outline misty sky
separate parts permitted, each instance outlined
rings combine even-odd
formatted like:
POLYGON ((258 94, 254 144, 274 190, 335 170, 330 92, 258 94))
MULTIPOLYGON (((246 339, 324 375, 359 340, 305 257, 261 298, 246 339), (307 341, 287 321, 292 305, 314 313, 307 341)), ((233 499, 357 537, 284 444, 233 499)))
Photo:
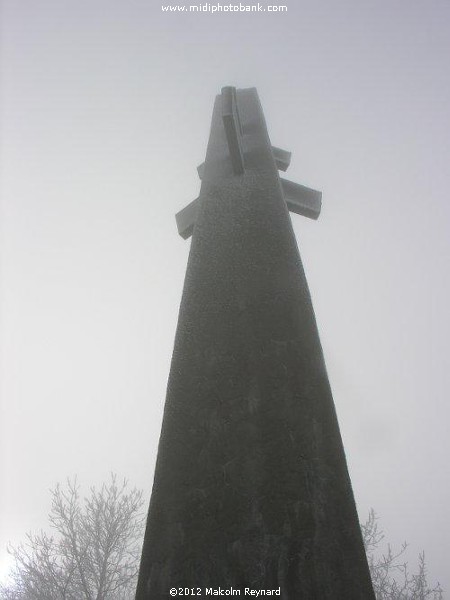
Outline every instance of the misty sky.
POLYGON ((3 0, 1 11, 0 107, 1 121, 1 426, 0 574, 7 568, 6 542, 19 542, 28 530, 46 526, 50 487, 76 473, 85 487, 105 481, 112 470, 150 493, 170 361, 189 245, 177 235, 174 214, 197 196, 200 184, 195 167, 204 160, 214 97, 223 85, 258 88, 273 145, 293 151, 288 178, 323 191, 323 210, 318 222, 291 215, 310 286, 360 517, 374 507, 390 542, 410 541, 410 565, 424 548, 431 578, 450 590, 449 460, 450 384, 450 234, 450 3, 444 0, 401 0, 285 1, 287 13, 162 13, 160 4, 149 0, 3 0))

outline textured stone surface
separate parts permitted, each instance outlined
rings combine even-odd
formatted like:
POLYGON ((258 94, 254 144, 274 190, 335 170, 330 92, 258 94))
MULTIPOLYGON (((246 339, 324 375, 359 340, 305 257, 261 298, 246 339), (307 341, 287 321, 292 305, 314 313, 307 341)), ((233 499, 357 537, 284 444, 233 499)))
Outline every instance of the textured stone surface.
POLYGON ((207 587, 268 589, 281 587, 281 598, 292 600, 367 600, 373 597, 350 481, 307 284, 277 172, 256 90, 238 90, 239 110, 244 133, 245 174, 233 175, 221 117, 220 96, 216 99, 201 191, 199 216, 194 231, 180 311, 137 593, 137 600, 168 598, 169 587, 207 587))

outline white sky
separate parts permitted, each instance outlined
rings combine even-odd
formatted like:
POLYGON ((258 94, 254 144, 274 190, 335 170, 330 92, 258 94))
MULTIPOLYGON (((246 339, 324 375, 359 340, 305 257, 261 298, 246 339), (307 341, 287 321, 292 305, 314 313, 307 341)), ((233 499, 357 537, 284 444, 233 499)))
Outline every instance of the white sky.
POLYGON ((361 520, 373 506, 390 541, 399 545, 405 538, 411 543, 410 562, 424 547, 431 577, 450 589, 449 461, 450 443, 448 439, 450 370, 449 348, 450 160, 450 4, 443 0, 289 1, 287 14, 167 14, 154 2, 139 0, 4 0, 1 7, 0 115, 1 119, 1 436, 0 563, 6 568, 5 543, 21 541, 26 531, 46 526, 50 486, 76 474, 85 485, 102 483, 112 469, 149 493, 189 243, 177 236, 174 214, 199 193, 196 167, 204 158, 214 96, 224 84, 258 88, 273 144, 294 152, 288 178, 323 190, 323 211, 318 223, 293 215, 293 221, 312 294, 361 520))

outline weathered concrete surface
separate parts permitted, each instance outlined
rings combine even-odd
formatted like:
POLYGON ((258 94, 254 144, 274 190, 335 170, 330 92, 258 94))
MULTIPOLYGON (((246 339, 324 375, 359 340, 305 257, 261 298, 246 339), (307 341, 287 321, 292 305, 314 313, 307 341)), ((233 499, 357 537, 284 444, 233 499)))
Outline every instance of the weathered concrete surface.
POLYGON ((192 242, 176 338, 136 600, 167 598, 170 587, 206 587, 271 589, 280 587, 283 600, 371 600, 373 595, 343 449, 308 289, 255 89, 237 91, 244 135, 245 174, 233 175, 221 117, 220 96, 216 100, 201 192, 201 204, 192 242))

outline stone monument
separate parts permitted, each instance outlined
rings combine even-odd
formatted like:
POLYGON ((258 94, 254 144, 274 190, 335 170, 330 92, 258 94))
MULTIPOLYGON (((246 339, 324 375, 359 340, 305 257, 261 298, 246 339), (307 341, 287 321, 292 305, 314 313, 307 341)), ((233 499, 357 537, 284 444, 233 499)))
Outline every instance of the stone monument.
POLYGON ((373 592, 339 428, 310 297, 288 210, 316 219, 321 209, 321 193, 280 178, 278 171, 287 169, 291 154, 271 145, 256 89, 226 88, 216 97, 205 163, 199 167, 201 195, 176 216, 180 235, 192 241, 180 311, 139 576, 136 600, 157 600, 181 594, 205 598, 215 595, 258 596, 273 595, 288 600, 375 600, 373 592))

